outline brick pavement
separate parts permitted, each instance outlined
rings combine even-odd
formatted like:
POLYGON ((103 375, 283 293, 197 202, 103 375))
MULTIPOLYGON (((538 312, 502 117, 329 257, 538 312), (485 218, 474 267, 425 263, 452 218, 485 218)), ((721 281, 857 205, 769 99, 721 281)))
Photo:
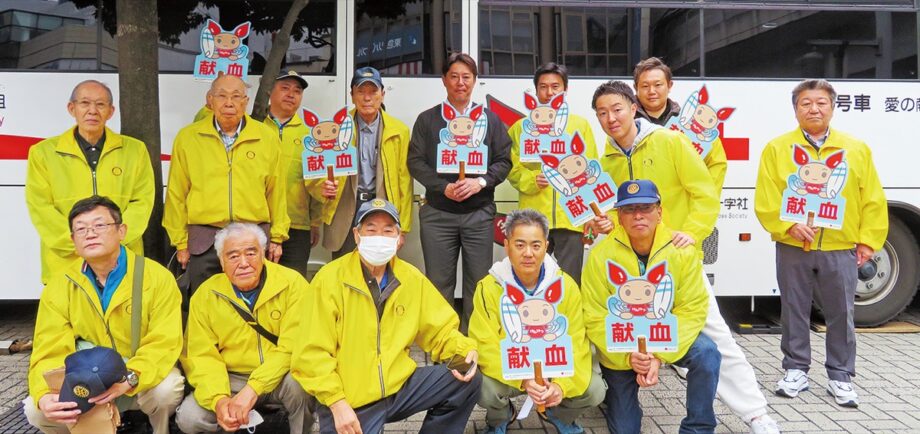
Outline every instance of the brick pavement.
MULTIPOLYGON (((811 390, 793 400, 775 396, 770 390, 781 374, 779 344, 780 335, 742 335, 736 336, 754 367, 762 389, 767 396, 773 417, 779 421, 785 433, 809 433, 920 432, 920 334, 858 334, 857 382, 861 403, 858 410, 839 408, 824 390, 827 378, 821 367, 824 359, 823 334, 812 333, 814 367, 811 372, 811 390)), ((650 390, 640 391, 640 397, 645 413, 642 433, 675 433, 684 413, 683 401, 685 385, 670 369, 662 370, 661 384, 650 390)), ((28 355, 0 355, 0 415, 18 405, 27 392, 26 374, 28 355)), ((0 341, 30 336, 34 320, 35 304, 0 306, 0 341)), ((747 432, 747 426, 718 400, 715 409, 720 423, 716 432, 747 432)), ((513 424, 512 431, 518 433, 554 433, 553 427, 532 415, 527 420, 513 424)), ((594 409, 584 416, 581 423, 590 434, 607 432, 601 409, 594 409)), ((386 433, 416 433, 420 429, 423 413, 404 421, 387 425, 386 433)), ((477 407, 467 427, 468 433, 484 430, 484 410, 477 407)), ((898 319, 920 323, 920 308, 914 307, 898 319)), ((424 355, 417 350, 412 355, 425 364, 424 355)))

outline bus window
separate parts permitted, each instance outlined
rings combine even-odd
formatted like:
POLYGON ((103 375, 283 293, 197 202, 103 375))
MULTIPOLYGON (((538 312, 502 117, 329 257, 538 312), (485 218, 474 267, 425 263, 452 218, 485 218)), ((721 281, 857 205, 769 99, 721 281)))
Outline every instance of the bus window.
POLYGON ((380 70, 385 75, 396 76, 440 75, 443 63, 449 54, 461 50, 461 0, 389 1, 385 2, 358 0, 356 4, 355 25, 355 67, 371 66, 380 70))

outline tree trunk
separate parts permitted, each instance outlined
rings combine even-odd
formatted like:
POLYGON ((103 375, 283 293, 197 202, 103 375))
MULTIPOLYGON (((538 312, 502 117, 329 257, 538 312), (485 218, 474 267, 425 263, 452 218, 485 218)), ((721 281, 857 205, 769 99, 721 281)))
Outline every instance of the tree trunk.
POLYGON ((259 86, 254 103, 253 110, 251 114, 253 118, 260 120, 265 119, 267 112, 270 92, 276 78, 279 74, 282 61, 290 45, 290 37, 293 26, 300 13, 308 4, 310 0, 294 0, 286 16, 281 28, 275 35, 273 41, 271 50, 266 60, 266 64, 260 80, 259 86))
POLYGON ((120 96, 119 100, 121 125, 121 133, 137 138, 146 144, 152 162, 156 191, 152 215, 144 236, 145 255, 162 263, 166 264, 166 236, 161 223, 163 211, 163 184, 161 159, 158 76, 158 24, 157 0, 116 0, 117 34, 119 89, 120 96))

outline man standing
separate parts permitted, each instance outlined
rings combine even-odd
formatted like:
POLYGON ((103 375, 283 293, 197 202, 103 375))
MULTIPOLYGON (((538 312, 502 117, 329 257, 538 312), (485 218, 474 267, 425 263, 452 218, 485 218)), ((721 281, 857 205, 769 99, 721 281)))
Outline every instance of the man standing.
POLYGON ((394 255, 404 242, 400 227, 400 217, 394 205, 384 199, 374 199, 360 206, 353 234, 358 249, 329 263, 318 272, 310 288, 313 302, 300 333, 305 342, 295 353, 292 365, 292 375, 321 404, 317 410, 322 433, 381 433, 385 423, 401 420, 421 411, 429 411, 419 432, 449 434, 462 433, 478 397, 481 379, 475 367, 478 359, 475 342, 458 331, 459 320, 449 305, 419 270, 394 255), (466 366, 462 373, 442 365, 418 366, 406 349, 415 343, 436 361, 451 360, 466 366))
POLYGON ((278 135, 263 123, 254 120, 244 113, 248 100, 245 83, 238 77, 224 74, 213 81, 207 97, 209 104, 214 110, 214 116, 195 122, 179 131, 174 143, 163 221, 163 225, 176 249, 178 262, 188 270, 191 291, 221 269, 213 244, 215 232, 232 222, 258 223, 270 236, 267 258, 277 263, 282 253, 281 243, 287 239, 290 222, 287 212, 284 177, 285 171, 278 135))
POLYGON ((97 346, 112 348, 125 358, 128 371, 125 381, 114 384, 103 394, 89 399, 92 404, 104 404, 117 399, 118 408, 140 410, 147 414, 155 434, 169 434, 169 420, 182 398, 184 379, 175 365, 182 348, 182 338, 179 291, 170 272, 158 264, 126 249, 122 244, 128 231, 118 205, 106 197, 94 196, 75 202, 68 216, 71 237, 81 262, 75 261, 52 278, 42 293, 35 325, 34 342, 29 368, 29 395, 23 406, 29 423, 46 433, 69 433, 68 424, 75 423, 80 413, 75 402, 59 402, 58 394, 52 393, 43 376, 45 372, 64 366, 65 358, 79 349, 97 346))
MULTIPOLYGON (((521 135, 525 119, 521 119, 509 128, 509 135, 512 141, 511 155, 512 167, 507 179, 519 193, 519 209, 532 208, 546 216, 550 224, 547 252, 552 253, 560 268, 573 278, 576 284, 580 283, 584 254, 583 232, 581 226, 572 225, 562 207, 558 205, 557 191, 550 187, 541 169, 542 164, 538 162, 528 163, 521 163, 521 135)), ((553 97, 568 90, 568 76, 566 68, 551 61, 537 69, 533 79, 539 104, 549 104, 553 97)), ((589 159, 597 159, 597 149, 591 127, 585 118, 569 113, 564 133, 570 136, 579 135, 585 146, 584 156, 589 159)))
POLYGON ((484 108, 482 115, 487 119, 487 130, 483 142, 488 148, 488 172, 482 176, 468 175, 462 180, 455 174, 441 174, 436 171, 441 130, 449 123, 442 116, 442 106, 446 106, 459 117, 473 112, 475 108, 471 98, 478 72, 477 63, 466 53, 454 53, 447 60, 442 71, 442 81, 447 92, 447 100, 421 113, 415 123, 410 144, 408 165, 411 175, 426 188, 425 198, 428 203, 419 209, 420 233, 426 273, 448 302, 453 300, 456 284, 456 266, 462 248, 463 268, 461 330, 465 331, 472 308, 472 299, 476 283, 486 275, 492 263, 493 221, 495 213, 494 192, 497 185, 504 181, 511 168, 510 153, 511 141, 505 127, 497 115, 484 108))
POLYGON ((375 198, 380 198, 393 202, 403 219, 401 229, 405 234, 411 230, 412 216, 413 182, 406 164, 409 142, 409 130, 406 125, 382 109, 385 93, 380 72, 372 67, 364 67, 357 70, 351 81, 351 96, 355 108, 351 114, 355 120, 358 133, 357 148, 359 157, 358 174, 323 183, 323 195, 327 200, 323 210, 323 245, 336 258, 351 252, 356 248, 351 230, 354 226, 356 212, 362 204, 375 198))
POLYGON ((781 298, 782 342, 784 377, 777 383, 776 394, 792 398, 809 387, 807 375, 811 360, 809 319, 814 293, 819 292, 827 325, 826 354, 825 366, 829 380, 827 390, 840 406, 857 407, 860 401, 851 379, 855 376, 856 342, 853 317, 858 268, 871 259, 876 251, 883 247, 888 231, 887 202, 868 146, 863 142, 830 126, 837 93, 826 80, 804 80, 792 91, 792 101, 799 127, 770 141, 762 153, 755 194, 755 211, 760 222, 776 243, 776 269, 781 298), (818 228, 780 220, 781 208, 785 210, 784 193, 807 209, 812 202, 840 209, 833 214, 841 216, 841 229, 818 228))
POLYGON ((478 283, 474 299, 474 309, 470 322, 469 336, 477 341, 483 378, 479 404, 486 409, 487 432, 504 433, 514 413, 509 399, 525 393, 538 405, 544 405, 547 409, 546 416, 560 433, 584 433, 575 420, 585 411, 600 404, 604 397, 606 387, 602 379, 591 369, 591 349, 584 327, 581 295, 577 283, 557 265, 555 260, 547 254, 549 223, 544 215, 532 209, 514 210, 506 217, 504 229, 507 258, 493 265, 488 276, 478 283), (501 341, 506 338, 500 306, 507 282, 516 285, 525 291, 527 297, 545 297, 550 286, 562 278, 562 299, 558 304, 557 315, 564 315, 568 320, 567 334, 571 337, 574 360, 574 376, 548 380, 542 387, 533 380, 504 380, 502 371, 501 341))
POLYGON ((66 267, 78 259, 67 222, 67 213, 78 200, 94 195, 106 195, 122 209, 127 228, 125 243, 133 252, 143 256, 142 235, 147 227, 152 209, 155 191, 152 167, 146 145, 139 140, 113 132, 105 126, 115 112, 111 90, 104 84, 95 80, 87 80, 80 83, 73 89, 67 109, 78 125, 62 134, 42 141, 29 150, 28 165, 25 188, 27 205, 31 219, 39 234, 41 242, 42 280, 46 285, 55 272, 66 267))
POLYGON ((608 430, 612 433, 637 433, 641 431, 642 410, 638 398, 639 387, 651 387, 658 383, 658 373, 662 363, 669 363, 688 368, 686 399, 687 416, 681 421, 680 432, 713 433, 717 423, 713 408, 713 403, 719 378, 720 356, 715 344, 701 332, 706 319, 709 299, 701 279, 702 265, 695 250, 675 247, 674 234, 662 221, 662 199, 655 184, 647 180, 633 180, 622 183, 618 189, 616 206, 619 224, 612 234, 600 242, 591 252, 585 267, 583 288, 585 320, 589 339, 597 346, 602 375, 608 386, 606 398, 608 430), (648 270, 657 269, 663 265, 673 284, 673 304, 669 314, 677 318, 677 351, 656 353, 607 353, 607 333, 605 319, 609 312, 608 299, 620 289, 614 288, 609 277, 611 266, 618 267, 635 281, 647 283, 648 270))
POLYGON ((310 131, 297 112, 301 106, 303 94, 309 84, 295 71, 291 70, 283 73, 276 78, 270 97, 269 113, 264 122, 279 137, 281 145, 281 164, 285 166, 287 175, 285 179, 286 188, 287 214, 290 220, 290 227, 287 240, 282 243, 282 254, 278 264, 294 269, 306 277, 311 248, 317 244, 320 235, 318 229, 321 219, 322 202, 310 196, 308 186, 315 185, 316 181, 305 182, 303 175, 302 154, 304 150, 303 139, 310 131))
MULTIPOLYGON (((768 409, 766 400, 758 385, 753 368, 736 342, 729 327, 722 316, 712 287, 707 276, 704 276, 704 283, 710 296, 709 309, 703 333, 718 345, 722 358, 718 391, 718 395, 729 408, 751 426, 751 434, 770 434, 779 432, 778 424, 767 414, 768 409)), ((657 57, 652 57, 638 63, 634 70, 634 85, 639 104, 636 115, 662 127, 673 117, 680 116, 680 106, 668 97, 673 84, 670 68, 657 57)), ((727 168, 727 159, 720 139, 716 137, 709 152, 703 160, 715 185, 716 198, 720 198, 727 168)), ((696 247, 701 248, 703 242, 699 242, 696 247)))
POLYGON ((297 272, 264 260, 267 237, 257 225, 249 223, 232 223, 216 233, 215 244, 223 271, 207 280, 192 298, 187 329, 187 353, 182 362, 190 384, 195 390, 185 398, 177 413, 177 424, 185 433, 228 431, 233 432, 251 423, 249 416, 251 410, 259 403, 280 403, 287 410, 291 434, 308 432, 313 423, 312 413, 316 403, 290 375, 291 355, 307 301, 307 282, 297 272))

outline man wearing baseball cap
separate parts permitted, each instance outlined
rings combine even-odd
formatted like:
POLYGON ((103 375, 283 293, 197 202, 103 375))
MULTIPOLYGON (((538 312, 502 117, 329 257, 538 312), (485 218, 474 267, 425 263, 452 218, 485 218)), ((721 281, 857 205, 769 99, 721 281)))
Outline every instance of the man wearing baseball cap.
MULTIPOLYGON (((702 280, 701 262, 694 249, 678 248, 673 244, 673 230, 662 224, 661 198, 657 186, 650 180, 630 180, 621 184, 618 190, 616 207, 619 225, 591 251, 583 273, 582 295, 588 338, 597 346, 602 375, 608 386, 606 397, 608 429, 612 432, 641 432, 642 411, 638 397, 639 387, 651 387, 658 383, 659 368, 665 362, 688 368, 686 401, 687 415, 681 422, 680 432, 713 432, 717 423, 713 406, 719 375, 721 357, 715 344, 701 331, 706 320, 709 298, 702 280), (677 320, 677 351, 653 353, 607 353, 607 329, 605 322, 611 295, 618 295, 626 280, 643 284, 656 284, 669 278, 673 284, 673 304, 669 314, 677 320), (618 285, 611 276, 623 276, 618 285)), ((654 310, 654 303, 650 298, 647 304, 630 304, 628 313, 645 315, 645 308, 650 305, 654 310)))
POLYGON ((388 114, 382 107, 385 93, 380 72, 371 66, 357 69, 351 81, 351 91, 352 101, 355 106, 351 113, 356 123, 357 136, 356 140, 359 159, 358 174, 322 183, 322 195, 326 201, 323 210, 323 245, 336 258, 351 252, 355 249, 354 239, 351 235, 356 210, 364 203, 376 198, 386 199, 394 205, 402 217, 401 232, 406 233, 411 229, 413 182, 406 165, 409 141, 409 129, 404 123, 388 114))
POLYGON ((401 420, 421 411, 429 411, 419 432, 462 433, 478 397, 481 380, 475 367, 478 360, 475 341, 460 334, 458 316, 426 277, 415 267, 395 256, 404 241, 400 224, 400 213, 392 203, 377 197, 361 205, 357 213, 357 223, 352 232, 357 249, 329 263, 319 271, 310 287, 313 302, 301 333, 304 343, 295 353, 292 362, 292 374, 306 391, 317 398, 321 433, 350 432, 381 433, 385 423, 401 420), (462 372, 439 365, 419 367, 405 349, 416 343, 436 361, 457 360, 468 367, 462 372))
POLYGON ((303 93, 308 87, 308 82, 295 71, 281 71, 274 84, 270 96, 269 112, 264 122, 271 130, 277 134, 281 142, 282 164, 286 166, 286 174, 285 178, 287 203, 287 213, 291 221, 288 237, 282 244, 282 252, 279 264, 293 269, 306 277, 311 248, 317 244, 320 234, 318 228, 321 222, 322 203, 321 198, 311 197, 310 192, 318 190, 312 187, 322 182, 314 180, 304 181, 302 155, 304 150, 303 139, 310 131, 298 113, 302 105, 303 93))

